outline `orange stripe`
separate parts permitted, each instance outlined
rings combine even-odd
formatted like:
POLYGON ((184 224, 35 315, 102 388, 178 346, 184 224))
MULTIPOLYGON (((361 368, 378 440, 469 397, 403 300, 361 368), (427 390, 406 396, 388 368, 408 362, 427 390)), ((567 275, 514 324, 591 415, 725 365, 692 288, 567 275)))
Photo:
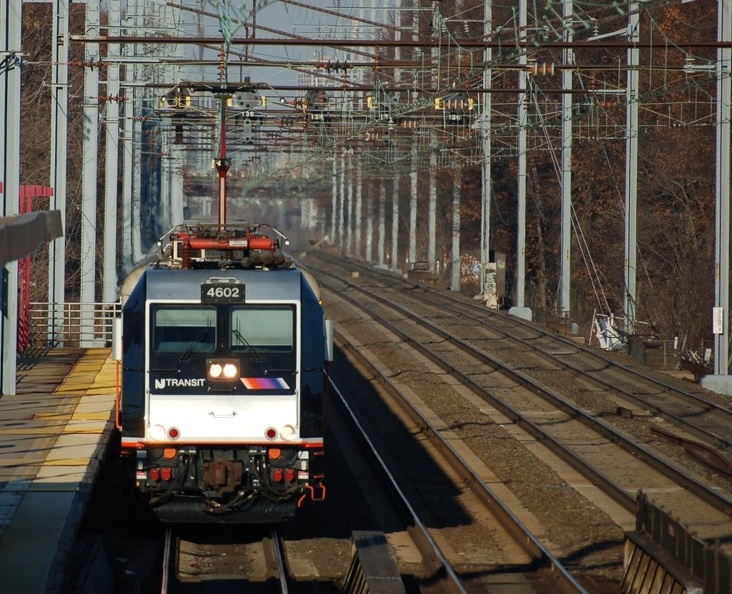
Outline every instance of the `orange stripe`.
POLYGON ((236 441, 204 442, 198 442, 167 440, 152 440, 146 441, 137 439, 127 440, 123 438, 121 443, 121 447, 129 449, 139 449, 152 446, 157 447, 161 447, 170 446, 174 447, 193 446, 207 447, 221 445, 252 445, 275 446, 298 446, 304 449, 319 449, 323 448, 323 441, 298 442, 272 441, 263 442, 253 441, 240 442, 236 441))

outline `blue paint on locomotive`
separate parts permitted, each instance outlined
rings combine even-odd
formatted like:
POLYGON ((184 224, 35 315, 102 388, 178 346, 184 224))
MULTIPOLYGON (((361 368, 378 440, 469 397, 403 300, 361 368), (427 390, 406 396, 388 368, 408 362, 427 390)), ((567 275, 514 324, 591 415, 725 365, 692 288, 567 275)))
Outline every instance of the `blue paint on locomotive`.
MULTIPOLYGON (((296 348, 300 356, 300 368, 280 369, 282 389, 272 389, 266 394, 294 394, 295 383, 299 380, 298 427, 300 439, 321 441, 323 435, 325 378, 324 363, 326 347, 324 337, 324 312, 308 276, 297 269, 255 270, 230 269, 216 270, 149 268, 143 272, 123 307, 122 342, 122 395, 120 415, 123 445, 131 459, 133 446, 137 452, 138 487, 143 492, 154 490, 138 474, 154 465, 149 450, 154 447, 146 433, 146 419, 154 376, 160 370, 146 368, 146 360, 153 361, 152 324, 148 316, 150 303, 201 304, 202 285, 214 279, 227 279, 244 287, 245 303, 268 305, 285 304, 300 308, 296 348), (146 450, 148 458, 139 458, 146 450)), ((302 489, 291 497, 273 501, 271 496, 261 498, 259 504, 233 509, 230 516, 211 516, 204 512, 200 502, 192 503, 191 488, 186 493, 180 484, 180 490, 154 511, 164 520, 189 522, 228 521, 239 512, 234 522, 278 521, 294 514, 296 502, 307 494, 307 489, 302 489)), ((221 339, 209 352, 180 357, 180 353, 157 353, 154 357, 155 365, 176 373, 180 384, 191 383, 195 388, 181 388, 178 392, 196 399, 211 399, 221 392, 215 382, 193 379, 201 376, 202 360, 211 356, 232 354, 221 339)), ((238 443, 219 448, 230 450, 236 463, 244 459, 244 473, 251 472, 246 456, 253 449, 246 443, 238 443)), ((225 389, 227 396, 247 396, 249 389, 238 381, 225 389)), ((310 459, 308 471, 320 479, 319 460, 310 459)), ((297 449, 284 447, 286 454, 297 459, 297 449)), ((196 472, 205 475, 199 459, 196 472)), ((227 311, 225 305, 216 305, 216 311, 227 311)), ((217 435, 210 435, 210 442, 216 442, 217 435)), ((211 460, 220 459, 218 454, 211 454, 211 460)), ((271 422, 274 427, 279 422, 275 417, 271 422)), ((186 467, 186 474, 191 474, 191 469, 186 467)), ((207 444, 212 451, 217 447, 207 444)), ((228 471, 230 466, 221 466, 228 471)), ((278 361, 274 355, 271 361, 278 361)))

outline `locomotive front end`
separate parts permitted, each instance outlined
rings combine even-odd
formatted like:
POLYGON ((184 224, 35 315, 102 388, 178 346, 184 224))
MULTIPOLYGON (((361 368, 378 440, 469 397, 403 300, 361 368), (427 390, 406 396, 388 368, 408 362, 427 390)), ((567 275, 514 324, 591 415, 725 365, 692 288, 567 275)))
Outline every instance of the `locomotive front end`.
POLYGON ((305 500, 322 500, 325 496, 322 474, 326 339, 324 313, 307 277, 295 268, 275 270, 229 268, 225 270, 154 268, 146 270, 123 308, 122 387, 121 419, 123 452, 136 488, 163 522, 277 522, 294 515, 305 500))

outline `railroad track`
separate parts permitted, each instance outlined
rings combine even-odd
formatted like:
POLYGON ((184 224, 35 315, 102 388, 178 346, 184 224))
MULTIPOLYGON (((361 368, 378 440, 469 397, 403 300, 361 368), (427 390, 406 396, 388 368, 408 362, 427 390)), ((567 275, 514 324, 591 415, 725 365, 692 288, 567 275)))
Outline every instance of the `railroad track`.
MULTIPOLYGON (((702 440, 703 445, 721 450, 727 449, 732 443, 732 412, 725 398, 699 389, 682 389, 677 382, 671 382, 638 368, 622 364, 619 360, 594 349, 585 348, 576 342, 517 317, 493 310, 447 293, 417 284, 395 275, 385 275, 361 263, 349 261, 346 268, 358 270, 360 277, 373 284, 371 289, 361 284, 350 283, 351 289, 365 291, 383 303, 387 303, 389 291, 400 290, 403 314, 410 315, 408 307, 413 306, 415 314, 447 321, 451 329, 456 322, 482 329, 484 335, 474 335, 468 340, 478 348, 489 344, 499 364, 517 367, 529 367, 532 363, 525 358, 533 354, 550 363, 552 367, 538 373, 540 378, 556 371, 566 372, 622 399, 630 406, 635 406, 669 421, 676 427, 702 440)), ((342 261, 326 254, 318 254, 328 265, 341 267, 340 278, 344 278, 342 261)), ((716 469, 732 477, 732 461, 716 469)), ((692 441, 682 435, 678 439, 692 441)), ((434 323, 433 328, 440 332, 438 325, 434 323)))
MULTIPOLYGON (((254 592, 288 594, 295 591, 291 587, 291 578, 285 563, 283 542, 276 529, 271 529, 258 537, 243 539, 239 536, 233 538, 231 531, 219 529, 207 531, 193 530, 189 527, 183 531, 169 527, 165 532, 161 565, 161 594, 173 594, 180 591, 193 592, 197 590, 208 592, 254 592)), ((249 530, 248 532, 262 532, 259 530, 249 530)))
MULTIPOLYGON (((373 428, 361 423, 364 411, 334 385, 332 394, 340 426, 339 448, 346 440, 356 439, 360 452, 369 456, 371 466, 387 494, 387 499, 400 519, 400 532, 406 532, 419 553, 422 567, 416 572, 403 567, 398 574, 415 574, 415 585, 420 591, 461 594, 480 591, 486 584, 511 583, 525 592, 541 592, 584 593, 585 589, 537 539, 484 481, 471 464, 430 422, 417 407, 410 405, 410 396, 404 393, 394 383, 388 382, 388 396, 406 411, 413 426, 404 432, 391 432, 389 442, 372 440, 373 428), (434 498, 434 491, 427 499, 417 490, 408 488, 411 479, 405 480, 403 468, 393 462, 392 450, 409 447, 402 441, 411 439, 417 426, 430 426, 428 443, 421 444, 421 457, 410 456, 409 465, 426 470, 435 464, 439 472, 454 477, 439 488, 461 490, 463 481, 470 485, 470 496, 463 494, 463 501, 471 510, 464 518, 479 528, 471 546, 482 548, 491 554, 469 560, 432 526, 448 499, 434 498), (426 456, 432 459, 432 463, 421 461, 426 456)), ((409 546, 402 538, 393 545, 394 550, 402 550, 409 546)), ((388 514, 383 512, 378 517, 388 525, 388 514)), ((363 358, 358 363, 369 365, 368 359, 363 358)))
MULTIPOLYGON (((548 460, 546 445, 570 470, 563 469, 559 462, 549 462, 551 471, 570 478, 552 484, 566 495, 568 481, 583 501, 573 497, 565 504, 545 498, 544 505, 550 509, 596 507, 596 518, 604 513, 623 531, 631 529, 637 491, 642 491, 675 516, 710 539, 729 532, 730 491, 724 492, 624 432, 620 427, 645 418, 648 436, 648 412, 635 407, 638 412, 630 416, 617 414, 618 405, 608 414, 606 386, 598 392, 596 377, 582 381, 605 399, 604 414, 589 410, 525 372, 531 368, 532 375, 557 376, 571 372, 570 385, 588 373, 597 376, 598 363, 584 370, 566 362, 556 365, 557 350, 567 351, 567 344, 553 342, 528 325, 498 315, 495 329, 492 315, 479 320, 457 301, 446 306, 444 298, 437 299, 411 282, 405 286, 397 278, 365 279, 366 271, 359 271, 359 279, 349 282, 342 266, 332 275, 308 262, 326 289, 340 329, 347 328, 341 340, 341 347, 355 353, 373 352, 370 358, 383 361, 368 370, 371 374, 398 377, 418 373, 415 354, 405 354, 406 346, 424 357, 422 377, 410 381, 427 393, 441 429, 435 430, 423 422, 419 431, 433 435, 452 428, 463 442, 476 441, 480 431, 463 429, 500 424, 512 437, 528 444, 527 434, 535 439, 524 448, 524 460, 533 455, 531 467, 548 460), (504 344, 503 352, 523 349, 509 364, 485 352, 485 345, 492 341, 504 344), (462 395, 452 386, 434 388, 448 375, 465 390, 462 395), (571 472, 580 472, 594 488, 571 477, 571 472), (547 353, 553 354, 554 367, 547 372, 547 353), (622 509, 614 509, 605 497, 609 496, 622 509), (377 372, 384 360, 389 362, 386 371, 377 372), (438 366, 426 381, 429 365, 438 366), (541 364, 537 359, 537 350, 541 352, 541 364)), ((556 514, 564 519, 552 531, 556 549, 563 558, 580 558, 579 552, 618 538, 610 529, 605 537, 588 533, 583 525, 598 523, 589 510, 584 514, 556 514), (569 539, 555 536, 561 527, 576 534, 574 547, 569 539)), ((521 484, 522 506, 541 504, 541 478, 523 478, 519 481, 534 484, 533 495, 521 484)), ((518 469, 527 464, 514 452, 506 469, 498 471, 504 483, 515 482, 518 469)), ((499 448, 475 448, 473 453, 489 467, 502 464, 495 453, 499 448)), ((662 409, 659 384, 654 384, 653 401, 662 409)), ((553 524, 545 509, 534 512, 549 526, 553 524)), ((616 546, 617 564, 622 565, 622 552, 616 546)), ((709 407, 720 415, 727 414, 723 407, 709 407)), ((576 566, 591 565, 590 555, 576 566)), ((623 376, 627 371, 617 367, 612 373, 623 376)), ((612 367, 612 362, 604 360, 601 367, 612 367)), ((705 437, 716 440, 718 431, 705 437)), ((612 398, 626 398, 616 391, 612 398)), ((612 563, 610 554, 603 563, 612 563)), ((675 419, 673 411, 666 418, 675 419)))

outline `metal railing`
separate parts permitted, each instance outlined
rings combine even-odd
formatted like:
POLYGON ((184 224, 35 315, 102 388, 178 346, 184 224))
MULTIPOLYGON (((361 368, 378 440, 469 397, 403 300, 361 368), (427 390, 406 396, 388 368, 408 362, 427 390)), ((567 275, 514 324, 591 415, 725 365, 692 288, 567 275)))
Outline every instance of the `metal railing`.
POLYGON ((114 318, 119 317, 121 310, 121 303, 66 303, 59 305, 46 302, 31 302, 28 314, 29 336, 28 348, 46 348, 60 347, 83 348, 108 347, 112 345, 114 318))

